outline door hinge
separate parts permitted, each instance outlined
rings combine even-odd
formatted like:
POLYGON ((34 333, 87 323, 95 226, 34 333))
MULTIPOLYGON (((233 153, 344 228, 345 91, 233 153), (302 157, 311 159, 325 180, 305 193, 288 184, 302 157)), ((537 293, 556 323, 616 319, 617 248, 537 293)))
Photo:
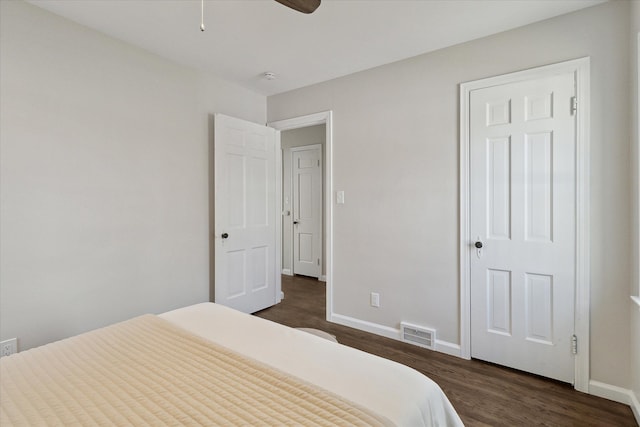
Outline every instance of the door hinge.
POLYGON ((317 262, 318 267, 320 264, 320 260, 318 257, 317 262))
POLYGON ((320 167, 320 161, 318 158, 317 162, 317 166, 320 167))
POLYGON ((577 111, 578 107, 578 103, 577 96, 573 96, 571 99, 571 114, 575 114, 577 111))
POLYGON ((571 351, 573 355, 576 355, 578 351, 578 339, 576 335, 574 333, 571 338, 571 351))

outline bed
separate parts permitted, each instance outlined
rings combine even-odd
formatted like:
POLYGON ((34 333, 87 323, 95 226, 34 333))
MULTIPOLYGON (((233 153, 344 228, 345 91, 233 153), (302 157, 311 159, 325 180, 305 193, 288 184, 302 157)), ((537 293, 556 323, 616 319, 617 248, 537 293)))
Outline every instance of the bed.
POLYGON ((304 332, 212 303, 202 303, 161 314, 143 316, 0 359, 0 425, 258 425, 463 426, 462 422, 441 389, 434 382, 411 368, 304 332))

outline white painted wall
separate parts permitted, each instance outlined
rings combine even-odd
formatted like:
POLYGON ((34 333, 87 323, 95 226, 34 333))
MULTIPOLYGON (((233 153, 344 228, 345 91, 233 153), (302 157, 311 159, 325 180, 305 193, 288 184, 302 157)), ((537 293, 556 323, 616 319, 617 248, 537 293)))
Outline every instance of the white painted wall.
POLYGON ((191 70, 71 22, 21 1, 0 1, 0 339, 18 337, 21 350, 148 312, 160 312, 209 299, 208 242, 208 114, 220 112, 260 123, 266 122, 266 99, 260 95, 191 70))
MULTIPOLYGON (((292 235, 293 227, 293 218, 292 213, 293 205, 291 167, 291 153, 290 148, 317 144, 322 144, 323 172, 323 176, 322 180, 324 184, 325 156, 326 125, 322 124, 313 126, 287 130, 281 132, 281 146, 283 154, 283 211, 290 211, 291 215, 283 217, 282 269, 292 271, 291 259, 292 261, 293 241, 292 235)), ((324 236, 325 225, 323 220, 323 240, 322 253, 325 253, 326 240, 324 236)), ((326 272, 325 260, 323 256, 321 274, 325 276, 326 272)), ((323 200, 322 207, 323 216, 325 211, 325 192, 323 188, 322 196, 323 200)))
MULTIPOLYGON (((632 187, 632 224, 633 248, 631 252, 632 268, 631 295, 640 296, 640 135, 639 111, 640 63, 639 51, 640 47, 640 2, 634 0, 631 4, 630 47, 630 52, 631 108, 631 154, 630 159, 632 171, 631 177, 632 187)), ((631 331, 630 343, 631 353, 630 357, 631 375, 631 388, 635 398, 635 411, 636 419, 640 424, 640 306, 631 302, 631 331)))
POLYGON ((630 242, 629 87, 629 2, 612 2, 599 6, 302 89, 267 98, 269 122, 326 110, 334 111, 334 189, 345 189, 347 203, 334 209, 334 242, 333 301, 335 313, 395 329, 401 320, 436 328, 439 339, 459 344, 458 209, 458 87, 459 83, 591 55, 592 71, 591 176, 591 244, 592 305, 591 320, 591 378, 629 389, 629 324, 630 242), (369 307, 369 292, 380 292, 381 308, 369 307))

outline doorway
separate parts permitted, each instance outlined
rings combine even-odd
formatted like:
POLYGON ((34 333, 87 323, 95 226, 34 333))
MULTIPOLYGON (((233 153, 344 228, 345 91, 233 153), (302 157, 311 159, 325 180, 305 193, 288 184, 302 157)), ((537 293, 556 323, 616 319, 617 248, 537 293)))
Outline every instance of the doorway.
POLYGON ((543 370, 556 365, 554 355, 547 355, 547 362, 538 363, 544 353, 562 352, 564 370, 559 379, 573 383, 578 391, 587 391, 589 375, 588 168, 589 58, 557 64, 462 84, 461 89, 460 197, 461 353, 466 358, 474 357, 555 378, 555 374, 543 370))
MULTIPOLYGON (((319 279, 326 281, 326 318, 330 320, 333 312, 332 295, 332 260, 333 248, 332 244, 333 216, 332 155, 332 111, 326 111, 318 113, 268 123, 269 126, 281 131, 281 141, 286 138, 286 131, 297 131, 303 133, 318 126, 315 131, 324 130, 324 137, 320 142, 323 147, 323 154, 321 164, 323 165, 322 188, 323 207, 322 211, 323 237, 323 245, 320 256, 321 272, 319 279)), ((287 255, 283 255, 283 274, 294 275, 291 252, 287 255), (289 266, 285 267, 287 261, 289 266)), ((292 209, 285 208, 285 197, 283 197, 283 227, 289 220, 293 226, 292 209)), ((290 247, 293 252, 293 229, 290 228, 291 232, 290 247)), ((291 169, 283 166, 283 174, 291 169)), ((300 142, 300 145, 311 145, 307 142, 300 142)), ((292 200, 290 195, 289 204, 290 208, 292 200)), ((283 156, 283 164, 287 157, 283 156)), ((284 250, 284 238, 283 240, 283 254, 284 250)))

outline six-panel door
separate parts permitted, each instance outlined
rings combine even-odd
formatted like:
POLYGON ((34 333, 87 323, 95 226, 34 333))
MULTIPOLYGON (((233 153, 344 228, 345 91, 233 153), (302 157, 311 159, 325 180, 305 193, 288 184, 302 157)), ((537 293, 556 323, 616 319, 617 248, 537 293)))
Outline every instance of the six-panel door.
POLYGON ((226 116, 217 114, 215 118, 214 148, 215 166, 215 230, 214 234, 215 280, 215 302, 249 313, 263 309, 276 303, 277 268, 276 251, 276 133, 274 129, 226 116))
POLYGON ((471 247, 471 353, 472 357, 572 383, 575 377, 571 340, 574 329, 575 250, 575 119, 571 107, 574 94, 574 74, 563 74, 555 77, 491 87, 472 91, 470 97, 471 161, 471 236, 481 243, 482 248, 471 247))

